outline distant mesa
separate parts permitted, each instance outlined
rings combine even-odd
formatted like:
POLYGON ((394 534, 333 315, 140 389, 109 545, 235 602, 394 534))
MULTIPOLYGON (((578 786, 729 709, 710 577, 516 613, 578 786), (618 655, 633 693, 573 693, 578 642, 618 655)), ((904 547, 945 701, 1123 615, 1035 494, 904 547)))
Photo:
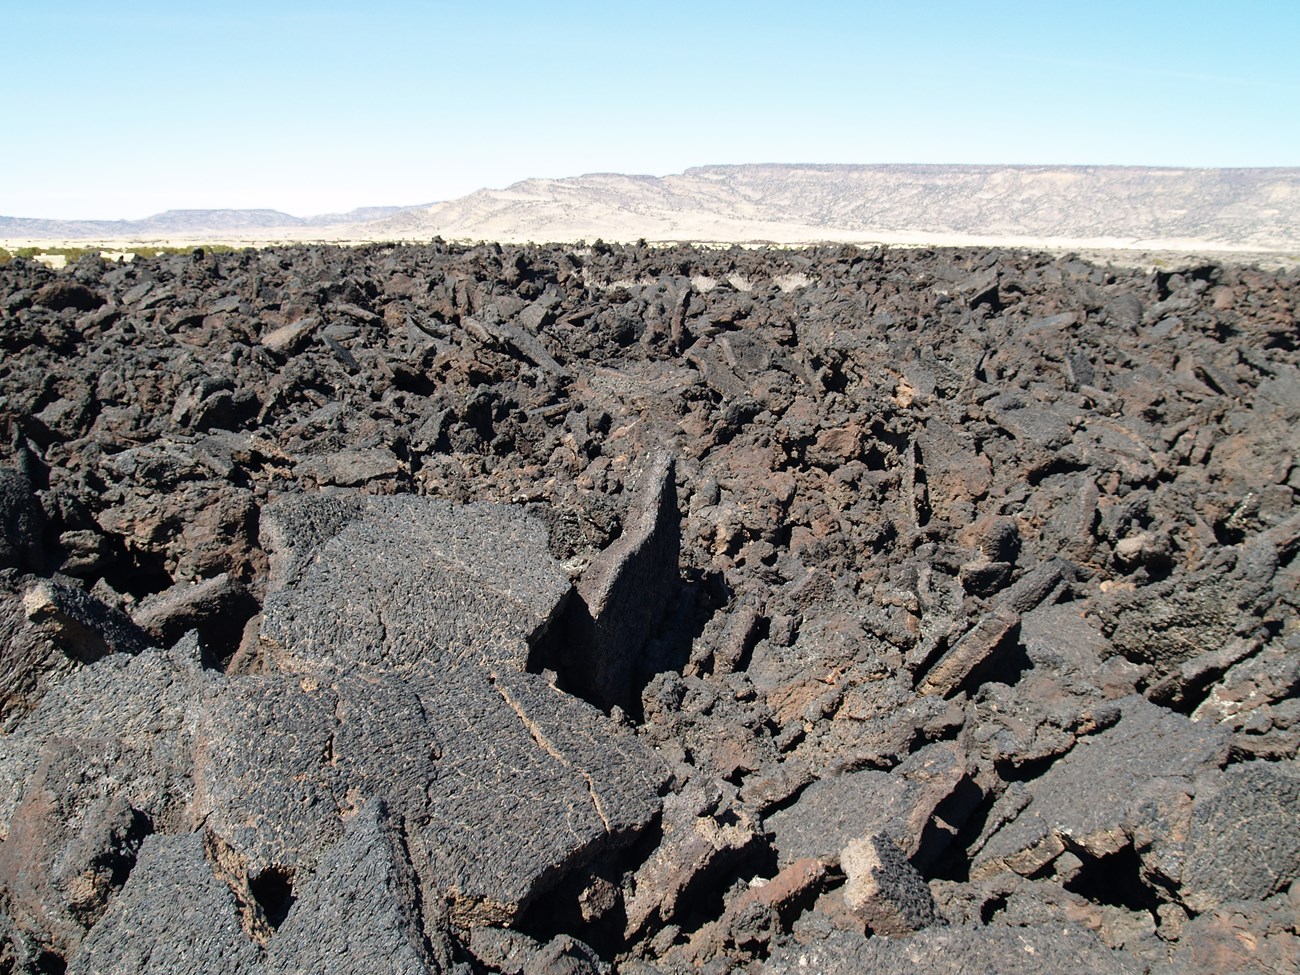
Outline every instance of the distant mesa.
POLYGON ((272 210, 172 210, 139 221, 61 221, 0 217, 0 238, 59 240, 112 240, 154 238, 247 242, 302 239, 332 241, 454 239, 526 242, 593 240, 799 243, 814 241, 879 242, 901 244, 983 244, 1279 252, 1300 250, 1300 168, 1208 169, 1103 166, 809 165, 766 164, 699 167, 663 177, 603 173, 560 179, 528 179, 502 189, 483 189, 458 199, 417 207, 365 207, 346 213, 303 218, 272 210))

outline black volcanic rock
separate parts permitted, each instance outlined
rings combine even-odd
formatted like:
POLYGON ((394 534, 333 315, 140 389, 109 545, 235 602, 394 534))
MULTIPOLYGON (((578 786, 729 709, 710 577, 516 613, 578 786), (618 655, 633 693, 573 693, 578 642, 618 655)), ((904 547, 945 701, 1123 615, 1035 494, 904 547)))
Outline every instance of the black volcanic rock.
POLYGON ((680 516, 677 505, 674 460, 668 453, 658 453, 650 461, 637 487, 633 509, 627 513, 623 534, 594 560, 578 581, 553 640, 554 653, 546 656, 569 688, 598 706, 630 708, 639 705, 640 692, 653 674, 673 668, 668 661, 655 660, 649 644, 654 630, 679 591, 678 566, 680 551, 680 516))
POLYGON ((149 961, 172 969, 490 971, 952 970, 1201 972, 1279 968, 1295 951, 1300 586, 1300 388, 1294 272, 1205 263, 1150 272, 1013 251, 450 245, 209 251, 108 265, 89 258, 59 273, 20 258, 0 268, 0 523, 0 971, 130 971, 149 961))
POLYGON ((386 970, 403 975, 422 975, 453 970, 450 940, 445 917, 428 916, 403 838, 380 802, 365 806, 346 827, 343 837, 324 854, 315 872, 295 874, 291 890, 292 903, 267 946, 266 968, 268 973, 322 971, 365 973, 380 958, 386 970))
POLYGON ((0 592, 0 635, 5 639, 5 653, 0 659, 0 719, 6 723, 35 707, 49 688, 70 673, 109 654, 135 654, 150 646, 150 638, 128 616, 82 589, 68 578, 17 577, 6 573, 0 592))
POLYGON ((212 699, 200 727, 196 813, 258 870, 309 867, 338 839, 351 812, 370 800, 383 801, 409 824, 410 837, 428 863, 429 898, 447 897, 454 916, 462 923, 508 923, 564 874, 624 845, 656 814, 659 804, 653 762, 633 738, 611 727, 589 706, 565 697, 531 674, 492 676, 473 668, 422 670, 348 678, 244 677, 212 699), (287 741, 275 731, 280 725, 295 728, 287 741))
POLYGON ((1222 788, 1207 798, 1199 800, 1194 808, 1183 875, 1183 898, 1191 909, 1200 912, 1227 901, 1261 901, 1292 884, 1300 872, 1300 835, 1294 827, 1300 816, 1300 775, 1292 763, 1244 762, 1227 768, 1222 788))
POLYGON ((129 880, 105 917, 98 923, 68 963, 67 971, 77 973, 125 973, 157 968, 182 975, 198 975, 218 970, 244 975, 262 975, 261 951, 241 925, 240 904, 233 889, 218 876, 206 855, 202 833, 175 836, 154 835, 147 840, 129 880))
POLYGON ((571 583, 547 550, 545 529, 519 509, 500 505, 456 505, 424 498, 331 498, 308 495, 271 506, 261 513, 262 537, 273 567, 261 624, 261 638, 279 667, 313 671, 322 666, 346 670, 359 665, 394 669, 427 661, 446 668, 461 660, 524 670, 530 645, 541 637, 568 597, 571 583))
POLYGON ((43 560, 43 535, 46 518, 30 480, 18 471, 0 468, 0 569, 13 568, 38 570, 43 560))
POLYGON ((888 937, 905 936, 935 923, 937 918, 933 897, 924 879, 889 836, 875 834, 855 840, 842 851, 839 859, 848 878, 843 891, 847 911, 866 924, 867 931, 888 937))
POLYGON ((104 303, 105 298, 81 284, 71 281, 58 280, 47 284, 38 291, 33 299, 35 304, 56 311, 71 309, 84 312, 97 308, 104 303))
POLYGON ((658 813, 661 776, 640 743, 591 708, 525 671, 530 643, 542 633, 569 593, 569 581, 549 556, 541 527, 516 507, 449 504, 432 498, 303 497, 267 507, 263 524, 273 569, 259 633, 272 675, 242 678, 212 699, 202 726, 200 809, 207 825, 259 869, 292 870, 315 861, 338 836, 350 811, 371 800, 384 802, 405 821, 429 866, 430 897, 446 896, 458 921, 507 923, 566 872, 607 854, 635 836, 658 813), (288 743, 273 730, 281 722, 296 729, 288 743), (242 810, 259 810, 252 823, 242 810))

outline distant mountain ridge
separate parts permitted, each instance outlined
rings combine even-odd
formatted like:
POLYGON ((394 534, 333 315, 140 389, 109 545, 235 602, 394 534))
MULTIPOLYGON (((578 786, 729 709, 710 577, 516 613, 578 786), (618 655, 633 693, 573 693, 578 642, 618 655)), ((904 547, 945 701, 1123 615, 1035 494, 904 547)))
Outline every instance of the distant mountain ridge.
POLYGON ((543 242, 585 239, 796 243, 816 240, 879 241, 890 243, 1006 243, 1150 248, 1173 247, 1284 252, 1300 250, 1300 168, 1214 169, 1103 166, 748 164, 702 166, 664 177, 601 173, 558 179, 527 179, 502 189, 484 189, 450 201, 416 207, 374 207, 304 219, 273 210, 168 211, 139 221, 47 221, 0 217, 0 236, 80 239, 159 237, 243 240, 292 239, 346 240, 457 239, 543 242))
POLYGON ((1105 241, 1118 245, 1149 246, 1154 242, 1192 241, 1229 247, 1271 249, 1300 248, 1300 168, 1246 169, 1183 169, 1122 167, 878 165, 743 165, 697 167, 663 178, 600 174, 553 180, 526 180, 501 190, 484 190, 419 211, 404 211, 369 226, 375 235, 527 239, 626 238, 714 240, 805 240, 911 236, 1001 238, 1029 241, 1105 241))
POLYGON ((385 218, 408 208, 397 206, 373 206, 354 209, 350 212, 298 217, 273 209, 172 209, 137 220, 57 220, 0 216, 0 235, 42 237, 56 237, 96 239, 173 233, 198 234, 235 231, 240 232, 273 229, 348 226, 385 218))

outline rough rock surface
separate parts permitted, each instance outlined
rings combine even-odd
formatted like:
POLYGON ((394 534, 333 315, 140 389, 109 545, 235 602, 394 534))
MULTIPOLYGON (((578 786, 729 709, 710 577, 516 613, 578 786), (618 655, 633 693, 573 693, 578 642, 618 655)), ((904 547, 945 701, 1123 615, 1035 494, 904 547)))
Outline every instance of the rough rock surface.
POLYGON ((337 498, 309 496, 280 501, 263 512, 263 534, 273 565, 259 633, 277 668, 311 670, 324 665, 345 670, 361 665, 391 669, 426 661, 447 667, 463 659, 524 670, 530 644, 543 633, 568 596, 570 581, 547 551, 545 529, 518 509, 502 505, 456 505, 425 498, 337 498))
POLYGON ((11 723, 14 718, 36 707, 49 687, 81 665, 114 653, 135 654, 149 646, 151 640, 129 617, 66 579, 27 577, 5 577, 6 586, 0 590, 0 634, 6 641, 6 652, 0 662, 0 723, 11 723))
POLYGON ((851 842, 841 853, 840 858, 847 879, 843 892, 846 908, 865 923, 868 931, 887 937, 905 936, 935 923, 936 911, 933 897, 924 879, 893 840, 883 834, 874 834, 851 842))
POLYGON ((1297 273, 1206 263, 1139 271, 1012 251, 448 245, 279 248, 77 264, 58 273, 20 258, 0 267, 0 974, 148 970, 498 972, 962 971, 1283 972, 1296 956, 1300 818, 1300 362, 1297 273))
POLYGON ((1135 849, 1147 874, 1178 882, 1193 800, 1199 792, 1198 776, 1209 777, 1228 757, 1228 736, 1222 730, 1197 724, 1135 696, 1119 701, 1120 717, 1113 726, 1082 741, 1041 776, 1004 796, 990 811, 995 827, 972 862, 972 874, 979 876, 1007 869, 1029 877, 1051 866, 1063 853, 1088 864, 1135 849), (1002 824, 1012 805, 1024 807, 1002 824))
POLYGON ((678 590, 677 568, 680 556, 680 519, 676 495, 675 466, 671 453, 663 452, 654 455, 637 488, 636 507, 627 514, 622 535, 596 557, 580 577, 554 640, 553 660, 567 686, 586 699, 604 707, 639 708, 640 691, 654 674, 667 668, 647 654, 647 644, 678 590))
POLYGON ((45 525, 44 512, 30 482, 19 469, 0 468, 0 568, 39 569, 42 552, 42 536, 45 525))
POLYGON ((870 972, 885 975, 948 975, 959 972, 987 972, 1002 975, 1038 975, 1045 971, 1075 972, 1086 971, 1105 971, 1123 975, 1134 975, 1142 969, 1118 957, 1088 932, 1078 927, 1054 930, 990 926, 977 928, 951 927, 927 930, 909 938, 864 938, 838 931, 785 947, 772 956, 765 970, 775 974, 815 971, 829 975, 870 972))
POLYGON ((259 948, 243 929, 236 892, 214 873, 214 866, 206 857, 202 833, 173 836, 154 835, 147 840, 128 881, 110 909, 81 944, 66 968, 71 973, 121 973, 160 970, 188 975, 225 971, 243 975, 261 975, 264 971, 259 948))
POLYGON ((531 647, 563 604, 571 585, 547 550, 541 527, 524 512, 502 505, 452 505, 429 498, 297 499, 269 507, 266 522, 273 569, 260 629, 272 668, 301 678, 249 677, 214 700, 203 730, 201 814, 253 863, 280 870, 311 859, 339 832, 341 818, 371 795, 384 800, 406 822, 429 860, 430 882, 449 899, 456 918, 509 922, 562 873, 629 840, 657 815, 662 778, 639 742, 586 705, 524 670, 531 647), (259 822, 241 824, 240 795, 254 795, 259 822), (281 714, 298 733, 291 748, 274 735, 281 714))
POLYGON ((268 973, 315 972, 361 973, 370 971, 375 959, 381 959, 385 970, 404 975, 422 975, 452 970, 451 949, 445 918, 424 915, 424 906, 406 847, 380 803, 372 803, 357 813, 345 829, 343 837, 325 853, 310 877, 294 877, 293 902, 267 945, 266 968, 268 973))
POLYGON ((1194 805, 1183 874, 1183 901, 1198 913, 1228 901, 1262 901, 1293 884, 1300 872, 1300 771, 1293 763, 1251 763, 1230 766, 1220 789, 1194 805))

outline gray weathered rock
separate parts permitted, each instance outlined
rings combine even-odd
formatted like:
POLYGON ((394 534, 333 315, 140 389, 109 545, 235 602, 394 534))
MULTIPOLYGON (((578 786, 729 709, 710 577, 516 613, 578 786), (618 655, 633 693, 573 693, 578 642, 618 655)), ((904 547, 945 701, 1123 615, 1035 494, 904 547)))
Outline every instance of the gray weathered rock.
POLYGON ((1189 919, 1179 932, 1178 943, 1173 946, 1167 963, 1152 967, 1152 975, 1221 975, 1225 973, 1248 975, 1270 975, 1294 971, 1296 958, 1300 956, 1300 936, 1296 933, 1297 899, 1275 896, 1264 903, 1249 901, 1225 903, 1189 919))
POLYGON ((345 827, 343 837, 325 852, 314 870, 294 876, 292 907, 267 945, 266 964, 268 975, 289 975, 300 972, 328 972, 344 975, 374 972, 376 964, 398 975, 427 975, 452 969, 450 944, 444 918, 424 915, 441 906, 423 898, 405 846, 379 801, 366 804, 345 827))
POLYGON ((235 636, 254 607, 246 586, 224 573, 191 585, 182 583, 143 600, 133 609, 131 619, 160 646, 171 646, 187 632, 197 628, 226 638, 227 643, 235 636))
POLYGON ((1292 763, 1255 762, 1229 766, 1221 789, 1203 799, 1199 797, 1193 809, 1179 898, 1191 909, 1199 913, 1228 901, 1260 901, 1291 884, 1300 873, 1300 773, 1292 763))
POLYGON ((152 644, 148 636, 123 613, 108 606, 70 582, 58 579, 32 580, 23 596, 23 606, 29 621, 44 633, 69 656, 86 664, 110 653, 136 654, 152 644))
MULTIPOLYGON (((793 804, 771 816, 767 821, 781 865, 812 857, 830 865, 837 864, 842 849, 859 838, 878 834, 889 836, 909 858, 920 855, 922 861, 935 857, 962 822, 950 823, 935 812, 968 782, 969 770, 954 743, 938 743, 918 752, 892 773, 864 770, 823 779, 808 787, 793 804)), ((960 803, 945 813, 963 817, 971 812, 966 804, 960 803)))
POLYGON ((359 664, 390 667, 430 660, 444 666, 454 659, 497 661, 520 671, 526 666, 528 646, 544 632, 566 598, 570 581, 547 551, 545 531, 517 508, 491 505, 455 505, 431 499, 303 496, 281 501, 263 513, 263 541, 272 554, 272 591, 264 605, 261 636, 275 662, 288 669, 312 671, 324 665, 346 670, 359 664))
MULTIPOLYGON (((1267 646, 1258 653, 1237 663, 1210 687, 1208 694, 1193 713, 1194 719, 1215 722, 1233 730, 1240 730, 1250 725, 1257 727, 1262 724, 1267 728, 1271 720, 1261 721, 1262 716, 1271 715, 1289 700, 1295 700, 1300 690, 1300 635, 1294 635, 1267 646)), ((1231 643, 1225 650, 1239 645, 1231 643)))
POLYGON ((1019 615, 1007 609, 998 609, 982 618, 968 631, 926 672, 917 685, 918 692, 924 694, 937 694, 947 697, 954 695, 980 666, 984 664, 1007 640, 1020 623, 1019 615))
POLYGON ((662 774, 645 750, 591 707, 558 692, 538 676, 505 672, 493 675, 471 668, 436 670, 430 667, 389 674, 311 678, 237 678, 210 699, 198 731, 202 741, 196 772, 196 814, 259 869, 311 866, 342 834, 344 816, 367 801, 382 800, 411 827, 411 838, 431 861, 431 879, 461 923, 508 922, 565 873, 628 841, 658 813, 662 774), (287 738, 276 729, 293 728, 287 738))
POLYGON ((64 956, 80 942, 85 932, 95 924, 133 866, 141 842, 152 827, 145 813, 132 807, 125 792, 115 781, 123 750, 106 742, 58 740, 46 743, 22 799, 9 820, 4 844, 0 844, 0 886, 17 927, 64 956))
POLYGON ((95 922, 130 871, 142 838, 151 831, 188 830, 194 721, 205 683, 221 679, 170 652, 151 650, 136 656, 114 655, 68 675, 14 731, 0 739, 5 771, 0 783, 0 887, 7 891, 16 923, 36 941, 66 954, 95 922))
MULTIPOLYGON (((1121 716, 1113 726, 1080 742, 1039 777, 1027 783, 1028 804, 1004 824, 997 804, 990 813, 988 828, 972 864, 972 876, 977 878, 1008 869, 1027 877, 1042 870, 1067 851, 1099 859, 1135 847, 1149 873, 1177 881, 1183 858, 1183 844, 1191 814, 1191 796, 1196 794, 1198 777, 1226 762, 1228 742, 1225 731, 1199 725, 1135 696, 1121 700, 1121 716)), ((1021 802, 1009 793, 1000 804, 1021 802)))
POLYGON ((9 568, 38 570, 42 559, 42 535, 45 525, 45 515, 29 481, 20 471, 5 467, 0 469, 0 569, 9 568))
POLYGON ((2 902, 0 902, 0 969, 11 972, 21 972, 36 971, 41 961, 41 949, 34 939, 17 927, 2 902))
POLYGON ((151 644, 148 636, 126 616, 64 579, 44 579, 27 576, 0 589, 0 701, 0 723, 11 723, 19 716, 37 706, 47 689, 84 665, 112 653, 137 654, 151 644))
POLYGON ((624 906, 629 936, 636 933, 653 921, 663 922, 671 919, 692 888, 699 889, 706 872, 729 860, 734 862, 758 837, 757 826, 744 810, 734 811, 726 800, 735 801, 733 791, 707 793, 699 786, 689 786, 685 791, 665 798, 662 824, 663 836, 658 848, 637 871, 633 879, 631 893, 624 906))
POLYGON ((295 466, 295 474, 308 476, 321 483, 344 486, 357 486, 376 479, 395 476, 402 468, 397 458, 389 449, 379 447, 346 450, 305 459, 295 466))
MULTIPOLYGON (((34 770, 46 755, 66 746, 115 765, 112 774, 102 780, 105 785, 121 791, 132 808, 144 812, 157 829, 174 830, 187 828, 187 811, 192 789, 191 774, 194 726, 205 691, 225 680, 218 674, 198 669, 194 644, 183 640, 171 651, 148 650, 138 656, 114 655, 77 671, 53 689, 8 739, 11 744, 21 743, 36 757, 31 766, 34 770)), ((18 787, 24 790, 30 785, 25 779, 18 787)))
POLYGON ((162 970, 177 975, 208 975, 217 971, 234 975, 263 975, 262 952, 241 924, 240 906, 232 889, 217 877, 205 851, 201 833, 174 836, 153 835, 146 840, 131 876, 112 906, 68 961, 69 975, 112 975, 162 970))
POLYGON ((826 975, 854 975, 869 972, 875 975, 954 975, 959 972, 996 973, 1000 975, 1041 975, 1045 972, 1108 972, 1117 975, 1135 975, 1142 969, 1106 947, 1095 935, 1078 926, 1023 928, 1001 926, 953 925, 927 928, 908 938, 864 937, 855 933, 832 930, 809 932, 807 941, 790 941, 772 954, 763 969, 775 975, 817 972, 826 975))
POLYGON ((589 946, 568 935, 558 935, 544 944, 518 931, 492 927, 477 927, 470 932, 468 948, 479 962, 504 975, 606 975, 611 969, 589 946))

